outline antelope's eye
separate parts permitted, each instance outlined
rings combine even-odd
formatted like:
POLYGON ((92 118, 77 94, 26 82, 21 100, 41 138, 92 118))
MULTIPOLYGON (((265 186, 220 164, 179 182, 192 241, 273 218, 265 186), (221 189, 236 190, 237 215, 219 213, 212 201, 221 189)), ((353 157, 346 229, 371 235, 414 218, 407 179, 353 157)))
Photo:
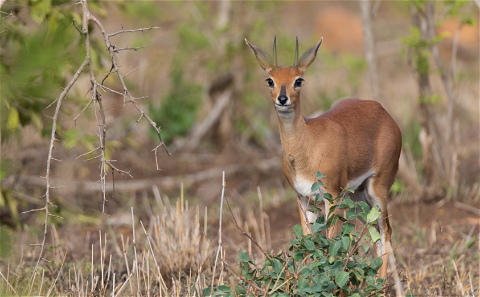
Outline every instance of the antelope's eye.
POLYGON ((271 89, 272 88, 274 87, 274 83, 273 79, 269 78, 267 78, 266 81, 271 89))
POLYGON ((305 80, 303 78, 299 78, 295 80, 294 85, 294 89, 295 89, 302 86, 302 82, 305 80))

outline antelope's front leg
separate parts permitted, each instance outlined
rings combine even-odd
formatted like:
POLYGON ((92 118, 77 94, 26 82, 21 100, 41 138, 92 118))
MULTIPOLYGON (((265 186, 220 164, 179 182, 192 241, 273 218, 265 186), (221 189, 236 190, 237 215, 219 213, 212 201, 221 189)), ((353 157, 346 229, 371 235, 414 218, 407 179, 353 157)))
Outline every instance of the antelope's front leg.
POLYGON ((297 193, 297 201, 299 209, 302 227, 304 231, 304 234, 311 234, 311 229, 309 225, 315 222, 318 216, 318 215, 310 211, 308 211, 308 203, 309 203, 308 199, 301 195, 297 193))

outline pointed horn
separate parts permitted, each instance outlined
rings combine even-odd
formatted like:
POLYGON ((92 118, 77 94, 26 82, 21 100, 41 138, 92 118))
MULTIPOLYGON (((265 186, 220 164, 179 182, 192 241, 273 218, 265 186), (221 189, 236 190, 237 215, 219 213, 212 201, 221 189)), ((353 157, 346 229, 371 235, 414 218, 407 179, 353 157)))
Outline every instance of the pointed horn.
POLYGON ((277 67, 278 66, 277 61, 276 43, 276 36, 275 34, 273 48, 273 53, 274 67, 277 67))
POLYGON ((293 67, 298 67, 298 37, 296 37, 296 44, 295 57, 293 67))

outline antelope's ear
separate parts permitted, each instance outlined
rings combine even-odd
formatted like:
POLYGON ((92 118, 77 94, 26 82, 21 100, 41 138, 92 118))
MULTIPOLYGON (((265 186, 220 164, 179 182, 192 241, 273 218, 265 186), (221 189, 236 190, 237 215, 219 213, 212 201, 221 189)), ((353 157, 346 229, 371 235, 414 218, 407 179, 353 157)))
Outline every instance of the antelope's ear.
POLYGON ((312 46, 308 49, 306 51, 301 57, 299 60, 298 64, 298 68, 300 68, 304 73, 306 70, 311 64, 314 60, 317 54, 318 49, 323 41, 323 36, 316 44, 312 46))
POLYGON ((245 40, 247 44, 252 50, 256 57, 261 67, 268 73, 272 70, 273 66, 273 62, 271 58, 265 51, 258 47, 252 44, 245 38, 245 40))

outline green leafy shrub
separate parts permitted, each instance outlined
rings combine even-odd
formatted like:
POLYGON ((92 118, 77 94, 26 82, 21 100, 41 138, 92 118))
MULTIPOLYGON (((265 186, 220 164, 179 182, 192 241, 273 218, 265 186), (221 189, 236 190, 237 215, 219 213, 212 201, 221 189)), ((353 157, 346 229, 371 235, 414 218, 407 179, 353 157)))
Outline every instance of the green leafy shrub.
MULTIPOLYGON (((160 108, 156 108, 152 105, 150 105, 149 109, 152 119, 156 122, 163 128, 162 133, 163 138, 166 143, 170 143, 173 139, 174 136, 184 136, 195 122, 197 110, 199 105, 202 101, 202 90, 201 86, 185 81, 181 72, 175 71, 172 75, 173 86, 170 94, 163 98, 160 108)), ((152 128, 150 131, 152 138, 156 135, 156 131, 152 128)))
MULTIPOLYGON (((322 195, 316 194, 315 203, 311 210, 318 212, 322 211, 317 205, 325 199, 332 203, 327 220, 322 214, 311 227, 313 234, 304 235, 303 228, 299 224, 293 227, 294 238, 283 251, 276 255, 266 255, 265 262, 261 265, 253 262, 245 252, 240 252, 237 257, 240 263, 241 279, 239 283, 232 288, 224 285, 213 288, 205 288, 202 293, 206 296, 270 296, 338 296, 342 294, 346 296, 380 296, 385 291, 385 278, 376 276, 383 263, 382 258, 372 258, 368 256, 368 251, 375 242, 380 239, 380 235, 374 226, 381 213, 377 207, 371 208, 363 201, 355 203, 346 195, 333 198, 328 192, 322 195), (332 228, 338 221, 341 226, 340 234, 329 238, 324 234, 332 228), (346 220, 356 220, 357 216, 367 223, 361 229, 346 220), (336 208, 347 210, 345 218, 335 213, 336 208)), ((312 191, 318 190, 323 184, 320 179, 325 176, 317 172, 318 181, 312 185, 312 191)))

